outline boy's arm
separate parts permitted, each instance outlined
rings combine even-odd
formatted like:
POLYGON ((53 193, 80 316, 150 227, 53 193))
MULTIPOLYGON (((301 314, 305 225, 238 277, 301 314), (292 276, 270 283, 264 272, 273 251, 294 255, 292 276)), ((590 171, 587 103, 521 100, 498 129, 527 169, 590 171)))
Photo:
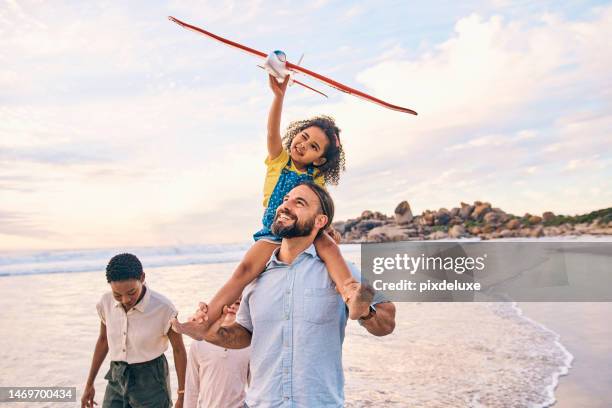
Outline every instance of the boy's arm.
POLYGON ((95 394, 94 383, 98 372, 109 350, 108 345, 106 329, 106 325, 101 321, 99 335, 95 347, 92 362, 82 398, 81 403, 81 407, 93 407, 94 403, 93 399, 95 394))
POLYGON ((233 349, 239 349, 248 347, 250 345, 252 336, 251 332, 239 324, 235 322, 227 326, 222 326, 222 323, 225 319, 227 311, 227 306, 224 307, 222 316, 211 325, 205 336, 205 340, 210 343, 221 347, 233 349))
POLYGON ((275 95, 268 115, 267 132, 267 138, 268 156, 270 160, 272 160, 279 156, 282 151, 282 144, 280 130, 280 124, 282 111, 283 101, 289 79, 288 75, 283 82, 279 84, 273 76, 269 75, 269 85, 275 95))
POLYGON ((173 349, 173 354, 178 383, 178 390, 182 391, 178 396, 175 407, 182 407, 185 388, 185 377, 187 362, 187 355, 181 334, 177 333, 171 329, 169 329, 167 335, 173 349))

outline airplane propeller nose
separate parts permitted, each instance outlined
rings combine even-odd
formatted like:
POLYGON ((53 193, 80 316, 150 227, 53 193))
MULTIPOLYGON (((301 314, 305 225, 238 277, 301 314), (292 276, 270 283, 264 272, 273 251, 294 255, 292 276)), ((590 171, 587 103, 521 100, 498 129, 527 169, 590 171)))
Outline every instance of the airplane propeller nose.
POLYGON ((283 63, 287 61, 287 59, 286 55, 283 51, 277 50, 273 52, 277 57, 279 61, 283 62, 283 63))

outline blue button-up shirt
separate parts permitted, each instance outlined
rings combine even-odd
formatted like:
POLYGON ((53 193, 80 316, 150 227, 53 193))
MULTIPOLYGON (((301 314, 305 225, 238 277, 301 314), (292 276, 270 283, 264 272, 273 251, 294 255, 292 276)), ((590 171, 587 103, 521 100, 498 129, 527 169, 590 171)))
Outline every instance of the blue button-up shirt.
MULTIPOLYGON (((342 407, 344 402, 344 378, 342 366, 342 347, 348 315, 347 309, 335 287, 322 260, 317 256, 315 248, 312 244, 289 265, 278 260, 276 250, 270 259, 264 272, 254 281, 245 288, 240 308, 237 314, 236 322, 251 332, 251 382, 247 393, 246 402, 249 407, 342 407)), ((359 270, 352 264, 348 265, 357 280, 360 276, 359 270)), ((374 298, 373 304, 385 301, 378 292, 374 298)))

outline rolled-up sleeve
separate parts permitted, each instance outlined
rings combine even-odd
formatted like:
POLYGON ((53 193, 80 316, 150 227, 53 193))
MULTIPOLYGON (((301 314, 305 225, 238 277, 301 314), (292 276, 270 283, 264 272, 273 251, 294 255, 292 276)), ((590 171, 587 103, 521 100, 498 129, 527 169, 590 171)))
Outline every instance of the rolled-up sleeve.
POLYGON ((238 312, 237 313, 235 322, 240 325, 246 329, 253 334, 253 326, 251 317, 249 304, 251 289, 251 285, 248 285, 243 292, 243 295, 238 312))
MULTIPOLYGON (((385 297, 383 293, 379 291, 374 291, 374 293, 371 305, 374 306, 377 304, 389 302, 389 300, 385 297)), ((347 265, 353 276, 357 281, 361 282, 361 273, 359 269, 355 264, 351 262, 347 262, 347 265)))

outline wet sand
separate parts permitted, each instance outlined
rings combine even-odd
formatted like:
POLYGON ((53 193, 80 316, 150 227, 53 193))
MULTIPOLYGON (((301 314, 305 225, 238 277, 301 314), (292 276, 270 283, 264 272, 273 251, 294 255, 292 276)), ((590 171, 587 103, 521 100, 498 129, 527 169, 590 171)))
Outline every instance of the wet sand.
POLYGON ((517 304, 526 316, 537 321, 560 335, 560 341, 574 357, 569 375, 561 377, 554 393, 557 401, 554 405, 555 408, 573 408, 577 407, 604 408, 612 407, 612 325, 611 321, 612 313, 612 303, 539 303, 531 302, 517 304))

